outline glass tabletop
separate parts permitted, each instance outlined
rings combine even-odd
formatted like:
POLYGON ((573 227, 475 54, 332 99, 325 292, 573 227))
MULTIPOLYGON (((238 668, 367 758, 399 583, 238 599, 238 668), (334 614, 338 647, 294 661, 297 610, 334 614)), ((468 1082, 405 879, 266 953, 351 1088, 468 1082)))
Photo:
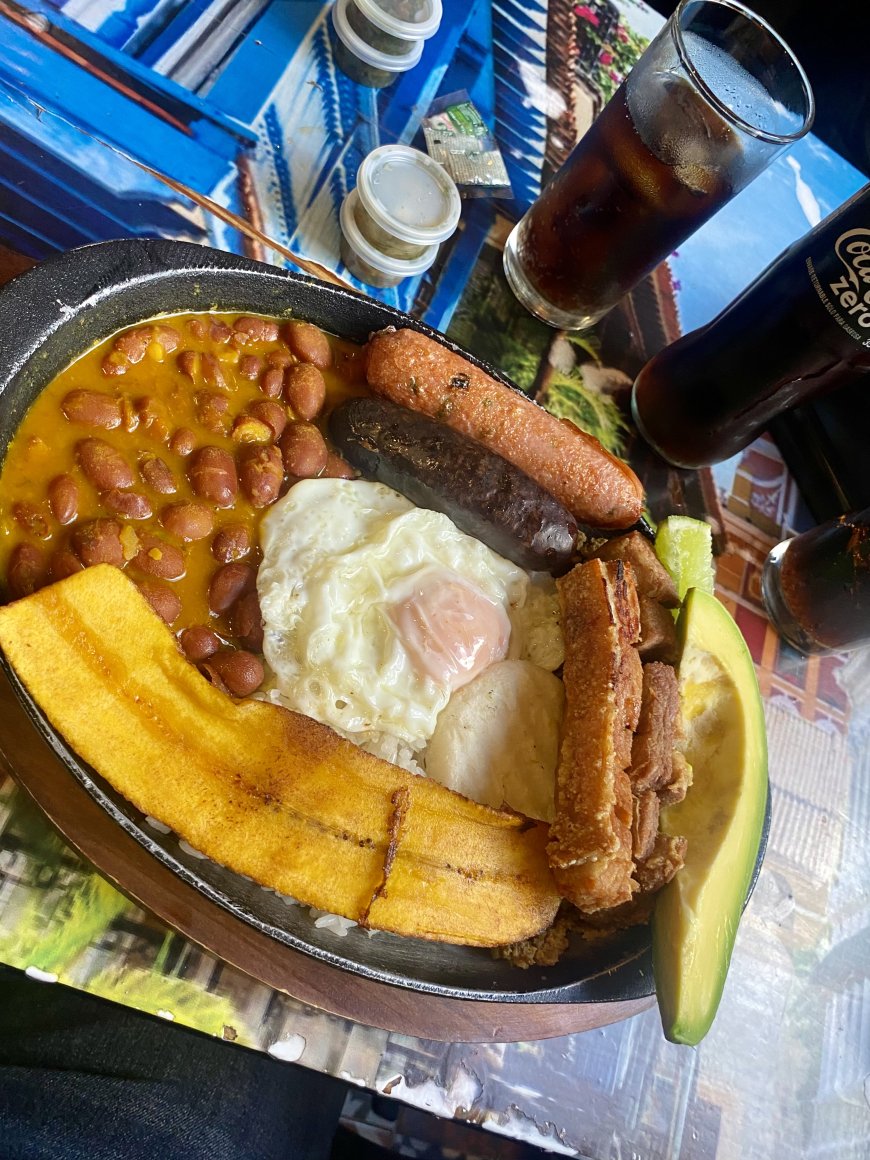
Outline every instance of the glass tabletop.
POLYGON ((741 927, 718 1019, 698 1050, 666 1043, 655 1010, 599 1030, 538 1042, 486 1045, 436 1043, 353 1023, 307 1006, 227 965, 130 903, 66 847, 8 776, 0 785, 0 961, 339 1077, 444 1116, 463 1118, 558 1152, 606 1160, 617 1156, 717 1158, 793 1154, 866 1157, 870 1128, 870 903, 869 654, 804 659, 781 642, 763 617, 759 591, 760 564, 775 541, 811 522, 794 482, 768 437, 711 471, 683 474, 652 462, 625 424, 622 403, 634 372, 658 347, 708 320, 778 252, 863 184, 864 178, 812 136, 799 143, 683 246, 582 342, 539 325, 516 305, 501 274, 501 247, 511 226, 594 117, 662 19, 641 3, 488 0, 450 6, 418 65, 382 91, 357 86, 336 68, 328 7, 294 0, 201 0, 180 4, 156 0, 42 0, 0 5, 0 244, 33 260, 92 241, 123 236, 163 236, 196 241, 350 284, 413 313, 505 370, 521 387, 631 457, 644 480, 653 517, 677 510, 709 519, 716 535, 719 592, 749 642, 764 698, 770 744, 773 817, 766 861, 741 927), (340 263, 338 209, 364 155, 385 141, 422 145, 420 122, 436 95, 467 91, 502 148, 515 197, 465 201, 460 227, 429 272, 383 292, 362 286, 340 263))

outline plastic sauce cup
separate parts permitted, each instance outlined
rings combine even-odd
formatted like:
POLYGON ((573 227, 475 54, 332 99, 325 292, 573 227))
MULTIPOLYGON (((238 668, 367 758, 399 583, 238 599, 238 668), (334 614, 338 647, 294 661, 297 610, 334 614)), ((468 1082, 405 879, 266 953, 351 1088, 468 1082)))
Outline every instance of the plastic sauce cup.
POLYGON ((429 39, 439 28, 442 16, 442 0, 350 0, 346 9, 347 18, 351 27, 371 48, 384 53, 399 56, 411 51, 414 42, 429 39))
POLYGON ((374 150, 363 160, 357 175, 358 207, 356 213, 357 226, 371 244, 389 256, 411 259, 420 255, 426 247, 442 243, 454 233, 460 217, 461 200, 457 187, 445 169, 426 154, 405 145, 385 145, 374 150))
MULTIPOLYGON (((374 46, 353 28, 348 14, 351 4, 356 5, 356 0, 336 0, 332 10, 332 21, 335 34, 335 59, 339 68, 356 83, 373 88, 383 88, 390 84, 398 74, 410 70, 419 62, 423 49, 423 39, 408 40, 397 38, 402 47, 402 52, 387 52, 374 46)), ((355 19, 360 26, 359 9, 355 9, 355 19)), ((365 23, 372 23, 366 14, 365 23)), ((379 7, 371 0, 372 7, 379 7)))
POLYGON ((416 257, 400 257, 389 255, 368 241, 357 223, 357 215, 359 208, 359 192, 354 188, 344 200, 340 210, 341 240, 341 259, 349 271, 363 283, 380 288, 389 288, 397 285, 406 278, 421 274, 430 268, 437 256, 439 247, 437 243, 424 247, 416 257))

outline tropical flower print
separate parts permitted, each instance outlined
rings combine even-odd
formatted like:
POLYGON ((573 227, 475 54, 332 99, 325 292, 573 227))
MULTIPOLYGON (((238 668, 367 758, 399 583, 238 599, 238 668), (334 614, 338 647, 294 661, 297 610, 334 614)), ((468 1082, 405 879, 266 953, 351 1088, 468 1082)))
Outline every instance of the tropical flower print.
POLYGON ((577 17, 586 22, 596 27, 600 26, 600 18, 589 6, 574 6, 574 12, 577 17))
POLYGON ((574 6, 578 47, 578 69, 581 75, 601 96, 604 102, 608 101, 624 79, 649 42, 621 22, 618 11, 609 0, 590 0, 587 4, 574 6))

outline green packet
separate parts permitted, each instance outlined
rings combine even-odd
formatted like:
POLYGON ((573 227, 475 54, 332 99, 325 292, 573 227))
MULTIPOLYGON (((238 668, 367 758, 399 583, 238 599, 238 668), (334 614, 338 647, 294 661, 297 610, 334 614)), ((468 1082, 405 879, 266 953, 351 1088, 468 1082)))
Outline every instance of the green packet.
POLYGON ((432 158, 443 165, 454 181, 463 197, 496 197, 509 198, 513 196, 509 177, 499 147, 467 93, 463 90, 436 99, 422 123, 427 151, 432 158))

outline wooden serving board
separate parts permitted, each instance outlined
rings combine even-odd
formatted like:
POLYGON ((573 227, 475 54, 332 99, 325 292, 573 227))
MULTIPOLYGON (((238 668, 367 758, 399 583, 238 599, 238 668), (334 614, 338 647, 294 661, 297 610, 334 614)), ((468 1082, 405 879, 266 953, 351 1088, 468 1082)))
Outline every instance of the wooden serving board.
POLYGON ((69 843, 124 894, 194 942, 267 985, 322 1010, 372 1026, 429 1039, 454 1042, 504 1042, 550 1038, 599 1027, 630 1017, 654 1005, 654 998, 586 1005, 489 1002, 453 999, 371 981, 322 962, 290 948, 244 922, 184 882, 116 824, 78 782, 40 736, 12 690, 5 675, 0 672, 0 755, 10 775, 25 789, 69 843))

